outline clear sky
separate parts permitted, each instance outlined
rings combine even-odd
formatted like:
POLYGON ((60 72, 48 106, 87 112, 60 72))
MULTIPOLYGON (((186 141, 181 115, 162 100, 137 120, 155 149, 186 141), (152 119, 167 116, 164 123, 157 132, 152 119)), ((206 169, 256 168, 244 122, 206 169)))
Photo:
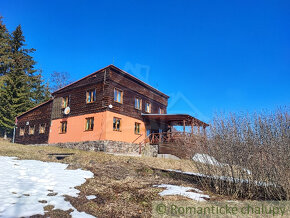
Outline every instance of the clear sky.
POLYGON ((147 1, 143 0, 125 1, 94 1, 82 0, 76 1, 32 0, 0 0, 0 14, 4 17, 4 21, 10 31, 14 30, 18 24, 22 25, 28 46, 37 50, 34 56, 37 63, 37 67, 43 70, 45 78, 48 79, 50 73, 54 71, 65 71, 70 73, 73 81, 79 79, 103 67, 113 63, 118 67, 134 75, 162 91, 170 96, 168 113, 188 113, 206 121, 212 117, 214 112, 224 111, 228 112, 247 111, 254 111, 264 109, 274 109, 279 106, 290 104, 290 1, 272 0, 210 1, 202 0, 147 1))

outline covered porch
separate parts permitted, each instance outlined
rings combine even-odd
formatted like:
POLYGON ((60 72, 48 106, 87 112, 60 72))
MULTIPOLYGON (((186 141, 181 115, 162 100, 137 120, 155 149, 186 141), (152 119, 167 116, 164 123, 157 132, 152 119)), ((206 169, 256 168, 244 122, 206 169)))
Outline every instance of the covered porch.
POLYGON ((203 122, 196 118, 187 114, 142 114, 144 121, 146 125, 147 133, 146 142, 152 144, 156 144, 173 143, 179 139, 183 138, 190 138, 195 135, 202 135, 206 138, 206 127, 209 126, 207 123, 203 122), (176 127, 182 128, 181 130, 177 131, 176 127))

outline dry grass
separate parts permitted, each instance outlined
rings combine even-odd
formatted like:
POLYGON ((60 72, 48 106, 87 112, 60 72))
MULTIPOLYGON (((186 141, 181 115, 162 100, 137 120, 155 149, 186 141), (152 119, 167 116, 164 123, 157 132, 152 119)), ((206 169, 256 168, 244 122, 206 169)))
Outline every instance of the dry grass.
MULTIPOLYGON (((165 183, 170 184, 195 187, 192 183, 174 178, 167 174, 154 169, 154 168, 165 169, 173 169, 185 171, 194 171, 194 167, 192 162, 188 160, 174 160, 143 157, 116 156, 100 152, 93 152, 61 148, 49 146, 32 146, 13 144, 4 141, 0 141, 0 156, 14 156, 23 159, 31 159, 35 160, 59 162, 69 164, 69 168, 80 168, 92 171, 95 177, 87 180, 85 184, 77 188, 81 191, 79 197, 75 198, 68 196, 65 198, 77 209, 99 217, 151 217, 151 204, 152 200, 173 199, 185 200, 185 198, 176 196, 161 197, 157 194, 162 190, 159 188, 152 188, 153 185, 165 183), (57 160, 53 157, 48 156, 47 153, 73 153, 75 154, 62 160, 57 160), (89 200, 85 199, 87 195, 96 195, 97 199, 89 200)), ((56 217, 66 217, 70 211, 64 211, 54 210, 51 206, 45 216, 56 217)), ((219 198, 221 196, 214 196, 212 193, 204 192, 211 195, 212 199, 219 198)))

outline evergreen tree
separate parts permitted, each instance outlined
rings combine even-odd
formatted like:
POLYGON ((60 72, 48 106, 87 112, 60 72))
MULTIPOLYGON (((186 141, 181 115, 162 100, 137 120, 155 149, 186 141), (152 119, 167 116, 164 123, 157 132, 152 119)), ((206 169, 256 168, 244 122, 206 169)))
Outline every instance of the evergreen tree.
POLYGON ((9 67, 11 64, 12 60, 11 55, 12 55, 11 51, 10 40, 10 36, 8 31, 5 25, 2 20, 2 18, 0 15, 0 76, 2 76, 8 73, 9 67))
POLYGON ((31 89, 30 94, 31 92, 31 98, 34 104, 37 105, 46 101, 50 99, 51 95, 48 83, 44 83, 44 82, 42 79, 42 71, 40 70, 37 75, 34 75, 34 76, 30 78, 31 82, 31 89))
POLYGON ((2 77, 0 93, 0 126, 4 134, 5 138, 7 134, 11 134, 14 126, 16 116, 24 112, 23 108, 29 109, 29 105, 27 103, 29 97, 27 93, 27 86, 24 86, 23 83, 24 78, 19 77, 15 74, 10 73, 2 77))
POLYGON ((33 107, 36 105, 45 101, 50 97, 48 86, 43 84, 41 72, 37 72, 34 67, 36 63, 31 55, 36 49, 29 49, 25 48, 25 40, 20 24, 10 36, 3 22, 1 22, 0 37, 1 48, 0 49, 0 67, 1 71, 0 84, 0 129, 5 133, 11 134, 14 126, 15 117, 33 107))

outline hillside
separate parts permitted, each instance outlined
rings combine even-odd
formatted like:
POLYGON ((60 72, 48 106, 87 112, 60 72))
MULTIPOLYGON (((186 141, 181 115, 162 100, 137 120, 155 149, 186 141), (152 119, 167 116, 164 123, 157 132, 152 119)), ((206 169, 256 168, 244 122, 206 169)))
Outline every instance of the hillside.
MULTIPOLYGON (((19 159, 36 160, 51 162, 56 162, 69 164, 68 169, 82 169, 92 171, 95 177, 88 180, 82 185, 76 188, 80 190, 79 197, 74 197, 66 196, 66 200, 70 202, 76 209, 98 217, 122 217, 126 216, 133 217, 150 217, 152 210, 151 202, 157 200, 191 200, 187 197, 176 195, 164 196, 162 197, 158 194, 165 188, 152 186, 164 184, 173 185, 196 188, 201 188, 187 181, 173 177, 168 173, 161 171, 163 169, 170 169, 195 172, 193 164, 189 161, 185 160, 174 160, 145 157, 116 156, 100 152, 91 152, 46 146, 31 146, 14 144, 4 141, 0 141, 0 156, 5 156, 18 157, 19 159), (61 160, 57 160, 51 153, 74 153, 74 155, 69 156, 61 160), (93 196, 96 198, 90 200, 85 196, 93 196)), ((44 216, 57 217, 69 217, 69 211, 54 210, 52 205, 45 208, 47 211, 44 216)), ((221 199, 221 197, 203 190, 203 195, 209 195, 211 200, 221 199)))

